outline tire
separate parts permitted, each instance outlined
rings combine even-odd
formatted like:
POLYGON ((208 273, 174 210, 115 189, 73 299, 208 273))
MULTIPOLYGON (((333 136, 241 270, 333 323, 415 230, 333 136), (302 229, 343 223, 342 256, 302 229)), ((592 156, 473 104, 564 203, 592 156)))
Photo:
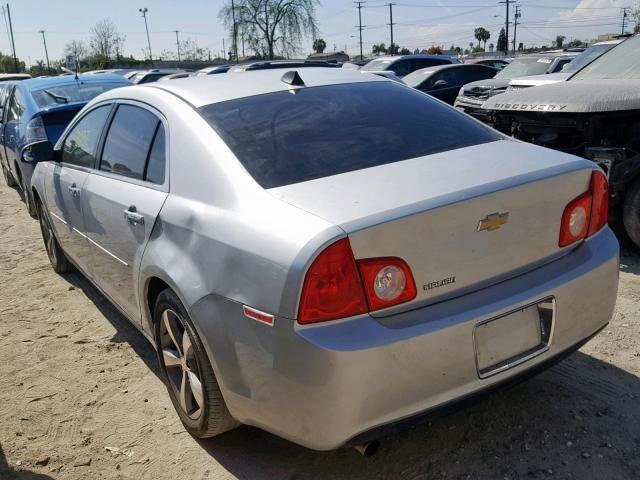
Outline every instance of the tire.
POLYGON ((637 178, 631 185, 626 194, 623 207, 623 221, 626 232, 636 247, 640 248, 640 178, 637 178))
POLYGON ((184 307, 174 292, 167 288, 158 295, 154 310, 155 339, 162 378, 168 391, 172 402, 186 430, 196 438, 205 438, 215 436, 232 429, 239 425, 229 412, 204 348, 184 307), (199 381, 200 389, 196 388, 199 381))
POLYGON ((38 209, 34 198, 32 193, 31 193, 29 188, 25 188, 23 192, 24 192, 25 202, 29 215, 34 219, 38 219, 38 209))
POLYGON ((38 200, 34 201, 36 206, 37 216, 39 221, 44 244, 51 264, 54 271, 59 274, 69 273, 74 270, 74 266, 70 262, 63 251, 58 242, 53 231, 49 217, 44 211, 42 204, 38 200))
POLYGON ((14 187, 18 184, 17 183, 14 178, 12 173, 2 164, 2 171, 5 181, 6 185, 10 187, 14 187))

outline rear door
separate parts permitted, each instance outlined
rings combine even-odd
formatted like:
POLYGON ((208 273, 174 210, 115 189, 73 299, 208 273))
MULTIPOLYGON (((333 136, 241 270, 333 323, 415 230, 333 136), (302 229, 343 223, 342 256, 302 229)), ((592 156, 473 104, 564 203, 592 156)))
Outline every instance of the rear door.
POLYGON ((6 85, 2 88, 2 92, 0 94, 0 160, 4 166, 8 171, 9 167, 7 160, 5 149, 4 138, 4 128, 7 111, 7 100, 9 96, 13 89, 13 85, 6 85))
POLYGON ((62 144, 61 161, 54 166, 52 174, 45 177, 45 196, 46 204, 58 241, 65 252, 82 270, 87 271, 87 259, 90 254, 89 246, 84 231, 84 225, 81 205, 84 193, 83 188, 90 171, 94 168, 96 161, 96 153, 106 122, 111 110, 112 105, 102 105, 86 113, 73 127, 67 135, 62 144))
POLYGON ((429 79, 427 93, 437 98, 450 104, 453 104, 462 85, 464 85, 463 80, 463 76, 459 68, 446 68, 443 70, 436 73, 429 79), (447 83, 438 85, 438 81, 443 81, 447 83))
POLYGON ((8 109, 4 126, 4 146, 7 163, 15 178, 21 182, 21 173, 18 169, 18 158, 19 152, 17 152, 19 145, 19 127, 20 119, 24 111, 24 98, 18 87, 15 87, 10 95, 8 103, 8 109))
POLYGON ((160 113, 146 106, 128 102, 118 104, 105 137, 98 169, 90 175, 83 189, 83 211, 86 233, 92 248, 89 269, 94 280, 105 293, 133 320, 140 320, 141 312, 137 289, 138 270, 143 252, 168 191, 166 141, 167 125, 160 113))

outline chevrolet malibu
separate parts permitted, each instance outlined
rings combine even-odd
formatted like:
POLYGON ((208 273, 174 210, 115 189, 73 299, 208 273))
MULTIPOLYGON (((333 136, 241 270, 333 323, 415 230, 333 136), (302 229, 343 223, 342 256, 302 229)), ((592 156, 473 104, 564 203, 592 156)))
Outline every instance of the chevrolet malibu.
POLYGON ((186 429, 197 438, 217 435, 244 422, 317 450, 364 444, 398 421, 425 414, 544 369, 584 344, 610 321, 617 293, 618 243, 607 225, 607 181, 597 166, 587 160, 512 140, 420 92, 386 78, 338 69, 302 68, 199 77, 117 89, 98 96, 80 112, 55 145, 33 145, 40 158, 32 183, 46 250, 54 270, 60 274, 78 268, 155 346, 167 391, 186 429))

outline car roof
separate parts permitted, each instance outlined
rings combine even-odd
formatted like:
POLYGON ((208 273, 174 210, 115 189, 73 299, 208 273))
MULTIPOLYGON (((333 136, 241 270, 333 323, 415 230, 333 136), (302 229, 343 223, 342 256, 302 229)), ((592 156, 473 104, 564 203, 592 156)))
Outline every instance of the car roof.
POLYGON ((24 86, 27 90, 31 91, 58 85, 65 85, 74 83, 78 81, 82 83, 102 83, 113 82, 127 85, 131 83, 120 75, 110 74, 101 74, 99 75, 78 75, 78 80, 72 75, 49 77, 43 77, 27 79, 20 82, 17 84, 24 86))
POLYGON ((403 59, 430 59, 439 58, 452 59, 453 57, 449 55, 424 54, 423 54, 412 54, 408 55, 388 56, 383 56, 372 59, 371 61, 378 60, 395 61, 403 59))
POLYGON ((396 82, 377 75, 363 75, 359 70, 347 70, 336 68, 315 68, 277 69, 271 69, 243 72, 232 75, 221 75, 195 76, 175 81, 139 85, 129 88, 113 90, 101 95, 100 99, 115 98, 123 98, 127 93, 130 98, 135 98, 135 92, 145 89, 157 89, 169 92, 187 102, 196 108, 214 103, 257 95, 282 91, 290 91, 299 88, 303 88, 351 83, 380 82, 396 82), (282 76, 291 71, 296 71, 304 83, 306 87, 295 87, 282 81, 282 76))
POLYGON ((438 72, 443 70, 454 69, 464 69, 475 68, 486 69, 492 71, 498 72, 499 70, 493 67, 485 65, 471 64, 447 64, 443 65, 438 65, 417 70, 413 71, 408 75, 412 75, 422 73, 426 75, 438 72))

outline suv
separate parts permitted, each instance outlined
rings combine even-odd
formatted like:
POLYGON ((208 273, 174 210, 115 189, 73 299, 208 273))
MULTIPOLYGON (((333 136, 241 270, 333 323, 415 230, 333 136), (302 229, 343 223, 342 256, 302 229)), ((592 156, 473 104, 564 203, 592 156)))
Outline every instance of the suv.
POLYGON ((610 198, 613 215, 621 216, 627 233, 636 245, 640 247, 640 36, 635 35, 589 64, 567 81, 550 85, 510 92, 488 101, 483 106, 485 115, 496 129, 525 141, 588 158, 599 164, 607 172, 610 183, 610 198))
POLYGON ((372 73, 383 71, 393 71, 395 75, 401 78, 412 72, 425 68, 441 65, 452 64, 457 64, 461 63, 458 59, 445 55, 434 55, 418 54, 414 55, 410 55, 386 57, 377 58, 364 65, 360 71, 372 73))
POLYGON ((460 91, 454 105, 461 110, 485 122, 484 113, 481 106, 488 98, 506 91, 512 79, 525 76, 555 73, 561 71, 564 66, 577 56, 579 52, 563 52, 559 53, 547 53, 539 55, 529 55, 516 58, 493 78, 470 83, 464 86, 460 91))
POLYGON ((64 76, 29 79, 18 82, 10 82, 0 92, 0 162, 6 182, 10 186, 19 186, 24 193, 24 197, 30 216, 36 216, 35 206, 29 187, 33 170, 38 159, 30 147, 34 143, 45 141, 55 143, 66 127, 84 105, 96 96, 111 89, 132 84, 120 76, 108 74, 98 75, 64 76))
POLYGON ((137 73, 129 79, 135 84, 142 84, 156 82, 161 78, 165 76, 184 72, 184 70, 174 69, 153 69, 151 70, 141 71, 137 73))

